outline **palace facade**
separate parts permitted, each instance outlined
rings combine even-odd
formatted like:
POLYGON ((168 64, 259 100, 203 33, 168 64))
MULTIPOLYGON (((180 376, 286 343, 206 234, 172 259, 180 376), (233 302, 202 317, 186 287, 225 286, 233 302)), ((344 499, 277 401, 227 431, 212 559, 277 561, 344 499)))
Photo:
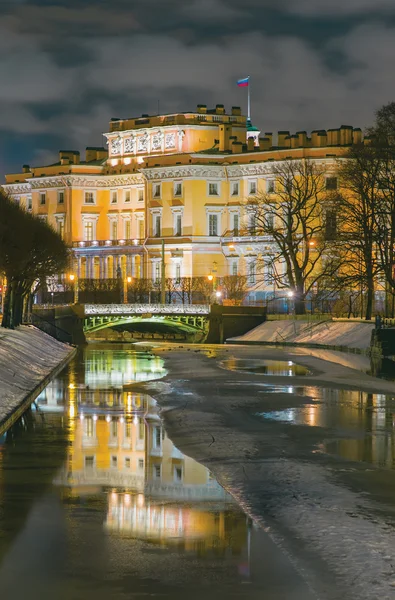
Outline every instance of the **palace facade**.
POLYGON ((274 292, 272 283, 256 282, 256 263, 260 258, 273 255, 273 243, 269 237, 251 234, 247 225, 246 201, 261 191, 275 194, 274 166, 281 160, 307 158, 315 160, 325 169, 328 189, 337 188, 336 159, 344 154, 349 146, 362 140, 362 131, 348 126, 326 131, 299 132, 292 136, 288 131, 279 131, 275 141, 271 132, 261 135, 242 114, 239 107, 233 107, 228 114, 222 104, 211 110, 199 104, 195 112, 112 120, 106 138, 108 148, 88 147, 83 161, 78 151, 62 150, 56 163, 42 167, 24 166, 22 173, 7 175, 4 189, 23 206, 51 224, 72 248, 74 271, 77 277, 102 279, 120 277, 150 278, 160 281, 163 252, 166 277, 178 279, 185 277, 204 277, 211 273, 217 276, 247 274, 251 300, 262 298, 274 292))

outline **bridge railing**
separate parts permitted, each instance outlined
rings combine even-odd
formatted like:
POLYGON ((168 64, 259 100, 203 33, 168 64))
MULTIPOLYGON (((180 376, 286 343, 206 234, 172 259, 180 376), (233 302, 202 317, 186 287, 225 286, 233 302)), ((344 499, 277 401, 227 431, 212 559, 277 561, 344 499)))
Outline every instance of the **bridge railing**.
POLYGON ((85 316, 106 315, 129 314, 141 315, 146 314, 181 315, 208 315, 210 312, 210 305, 159 304, 84 304, 85 316))

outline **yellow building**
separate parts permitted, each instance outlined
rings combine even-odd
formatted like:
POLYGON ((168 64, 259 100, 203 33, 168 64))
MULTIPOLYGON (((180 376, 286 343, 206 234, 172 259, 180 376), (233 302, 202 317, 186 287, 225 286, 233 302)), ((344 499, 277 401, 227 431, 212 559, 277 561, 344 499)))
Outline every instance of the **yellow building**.
POLYGON ((79 278, 144 277, 159 281, 161 277, 162 240, 164 244, 166 277, 178 280, 183 277, 204 277, 211 272, 220 277, 226 275, 247 274, 252 298, 273 291, 269 284, 261 283, 257 292, 255 276, 255 263, 264 255, 273 255, 272 241, 261 236, 248 234, 245 201, 260 191, 274 192, 274 166, 284 159, 309 157, 326 169, 329 189, 336 187, 336 158, 344 153, 350 145, 362 141, 362 130, 346 126, 333 130, 296 133, 279 132, 275 143, 270 132, 259 138, 260 132, 249 124, 238 106, 226 113, 223 104, 209 111, 205 105, 198 105, 196 112, 111 120, 109 132, 105 134, 109 149, 87 147, 84 162, 77 151, 60 151, 58 162, 44 167, 23 166, 23 173, 7 175, 4 187, 20 204, 49 222, 73 249, 74 271, 79 278))

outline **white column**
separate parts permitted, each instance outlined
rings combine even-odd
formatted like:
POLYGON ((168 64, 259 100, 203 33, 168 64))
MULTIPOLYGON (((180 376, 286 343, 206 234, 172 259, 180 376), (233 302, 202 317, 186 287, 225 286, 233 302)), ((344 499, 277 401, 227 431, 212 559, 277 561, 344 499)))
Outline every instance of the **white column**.
POLYGON ((77 257, 77 277, 80 278, 81 274, 81 257, 79 254, 77 257))

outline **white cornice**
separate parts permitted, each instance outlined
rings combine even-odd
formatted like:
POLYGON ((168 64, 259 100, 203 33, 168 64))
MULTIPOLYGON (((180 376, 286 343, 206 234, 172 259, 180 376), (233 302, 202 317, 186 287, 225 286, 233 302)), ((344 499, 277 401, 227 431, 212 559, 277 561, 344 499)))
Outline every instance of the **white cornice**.
POLYGON ((217 178, 225 178, 225 171, 222 166, 202 165, 186 165, 182 166, 171 166, 167 167, 145 168, 140 170, 145 176, 149 180, 178 179, 183 178, 204 179, 208 178, 212 179, 217 178))
POLYGON ((10 192, 14 195, 19 194, 24 194, 29 193, 31 192, 31 188, 30 183, 24 182, 26 183, 22 183, 18 182, 18 183, 9 184, 5 184, 1 186, 0 187, 4 189, 6 192, 10 192))
POLYGON ((74 188, 107 188, 132 185, 140 185, 144 183, 143 175, 139 174, 99 175, 100 176, 91 175, 68 175, 62 176, 58 175, 36 178, 31 178, 29 182, 23 183, 8 184, 3 186, 6 191, 16 194, 28 193, 35 189, 62 188, 66 186, 74 188))

